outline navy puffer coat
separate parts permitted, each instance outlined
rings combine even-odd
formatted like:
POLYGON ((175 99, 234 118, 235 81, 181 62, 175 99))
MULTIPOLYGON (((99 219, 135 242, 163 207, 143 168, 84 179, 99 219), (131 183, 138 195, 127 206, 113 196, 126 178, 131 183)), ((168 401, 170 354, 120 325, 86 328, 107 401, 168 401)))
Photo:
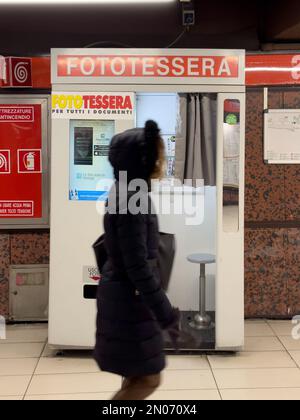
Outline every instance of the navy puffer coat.
MULTIPOLYGON (((102 272, 103 278, 99 284, 97 301, 98 309, 95 357, 102 370, 128 377, 135 377, 156 374, 163 370, 165 366, 162 331, 174 322, 174 311, 165 293, 161 287, 156 261, 158 253, 159 236, 157 216, 149 212, 145 214, 140 213, 136 214, 122 214, 119 202, 115 215, 107 211, 104 218, 105 238, 105 243, 108 259, 102 272)), ((150 176, 145 169, 148 165, 141 165, 145 148, 140 146, 145 140, 145 130, 130 130, 115 137, 111 143, 110 160, 115 170, 117 191, 119 191, 118 170, 127 170, 129 177, 128 181, 139 175, 144 178, 150 176), (127 158, 131 154, 132 159, 127 158)), ((143 200, 150 200, 149 195, 145 192, 143 200)), ((120 205, 123 209, 124 202, 120 205)))

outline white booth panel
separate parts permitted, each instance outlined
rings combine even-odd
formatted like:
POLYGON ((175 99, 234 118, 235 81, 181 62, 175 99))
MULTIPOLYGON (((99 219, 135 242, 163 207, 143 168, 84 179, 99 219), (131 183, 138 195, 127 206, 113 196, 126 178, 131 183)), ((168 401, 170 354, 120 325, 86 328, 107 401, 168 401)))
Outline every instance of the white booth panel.
MULTIPOLYGON (((90 348, 94 346, 95 338, 96 300, 87 300, 83 298, 84 274, 85 267, 95 267, 95 260, 92 245, 103 232, 103 218, 96 210, 97 201, 70 201, 69 199, 70 120, 64 119, 52 119, 52 144, 51 151, 52 155, 51 180, 51 232, 50 255, 50 287, 49 310, 49 344, 63 348, 73 347, 78 348, 90 348)), ((115 121, 115 134, 134 127, 134 118, 115 121)), ((100 203, 100 207, 104 207, 104 203, 100 203)))
POLYGON ((216 350, 237 350, 243 347, 244 343, 244 176, 245 142, 245 95, 239 94, 218 94, 218 100, 217 169, 217 194, 218 198, 217 231, 217 270, 216 293, 216 350), (238 209, 234 212, 230 209, 224 208, 223 203, 223 188, 225 175, 224 166, 224 140, 225 136, 224 125, 224 104, 226 100, 236 100, 240 102, 240 136, 238 181, 239 201, 238 209), (238 216, 237 223, 232 220, 238 216))
MULTIPOLYGON (((187 223, 188 216, 184 214, 175 214, 167 215, 158 210, 164 207, 158 205, 160 199, 165 200, 162 193, 162 197, 157 193, 152 193, 152 197, 158 211, 160 231, 164 232, 176 234, 176 255, 168 292, 168 295, 173 305, 180 308, 183 311, 199 311, 199 284, 200 266, 187 261, 187 255, 197 253, 208 253, 216 255, 216 187, 206 187, 204 193, 198 195, 200 206, 197 208, 198 216, 201 220, 201 224, 189 225, 187 223)), ((215 311, 215 274, 216 268, 214 264, 207 266, 207 283, 206 310, 215 311)), ((174 194, 171 199, 171 204, 174 205, 174 201, 182 202, 182 194, 174 194)))

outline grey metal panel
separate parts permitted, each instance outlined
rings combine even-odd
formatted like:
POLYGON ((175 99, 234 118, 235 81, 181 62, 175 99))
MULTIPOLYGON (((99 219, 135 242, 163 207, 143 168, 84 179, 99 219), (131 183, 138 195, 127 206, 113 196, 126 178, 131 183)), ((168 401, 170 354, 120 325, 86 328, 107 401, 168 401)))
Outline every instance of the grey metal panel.
POLYGON ((49 282, 49 265, 43 265, 12 265, 10 268, 9 293, 9 319, 17 321, 43 321, 48 319, 49 282))
POLYGON ((11 229, 33 229, 31 228, 40 229, 49 228, 50 200, 50 135, 51 131, 50 116, 50 95, 0 95, 0 102, 3 104, 41 104, 42 122, 42 166, 43 170, 42 175, 42 209, 43 213, 41 218, 33 219, 25 218, 21 218, 13 221, 9 219, 0 219, 0 228, 11 229))

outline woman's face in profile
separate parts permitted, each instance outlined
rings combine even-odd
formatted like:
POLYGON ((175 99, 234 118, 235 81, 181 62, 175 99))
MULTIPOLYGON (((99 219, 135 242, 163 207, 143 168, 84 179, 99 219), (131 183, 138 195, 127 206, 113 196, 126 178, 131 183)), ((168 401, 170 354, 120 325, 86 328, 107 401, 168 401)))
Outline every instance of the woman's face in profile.
POLYGON ((158 159, 156 162, 154 170, 152 174, 151 175, 151 179, 161 179, 164 177, 166 160, 165 162, 165 151, 164 142, 163 140, 160 136, 157 141, 157 151, 158 159))

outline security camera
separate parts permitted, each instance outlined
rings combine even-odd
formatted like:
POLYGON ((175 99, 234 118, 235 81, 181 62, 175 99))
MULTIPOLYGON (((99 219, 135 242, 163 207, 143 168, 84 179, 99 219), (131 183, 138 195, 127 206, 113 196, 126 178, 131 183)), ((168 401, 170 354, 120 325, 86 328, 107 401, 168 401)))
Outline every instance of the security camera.
POLYGON ((182 22, 183 26, 187 26, 187 27, 195 25, 195 12, 194 5, 192 0, 180 0, 180 1, 182 4, 182 22))
POLYGON ((185 10, 183 10, 183 25, 186 26, 191 26, 195 25, 195 11, 193 10, 189 11, 185 10))

